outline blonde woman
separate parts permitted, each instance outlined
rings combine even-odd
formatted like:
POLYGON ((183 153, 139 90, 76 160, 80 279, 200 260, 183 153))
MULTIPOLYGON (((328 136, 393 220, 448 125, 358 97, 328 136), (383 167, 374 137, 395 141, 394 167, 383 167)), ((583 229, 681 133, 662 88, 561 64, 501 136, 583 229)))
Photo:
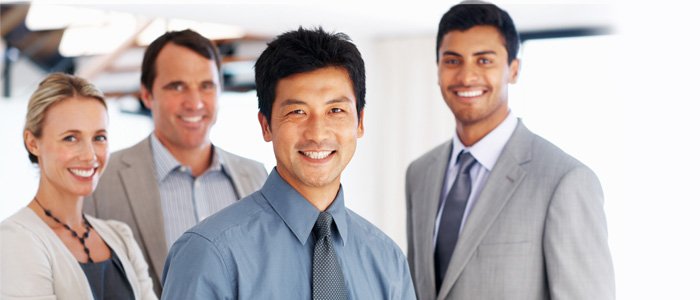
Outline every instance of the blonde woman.
POLYGON ((83 79, 71 75, 54 73, 41 82, 29 101, 23 136, 30 161, 38 166, 40 177, 37 193, 26 207, 0 223, 0 234, 2 238, 0 257, 0 299, 156 299, 148 273, 148 268, 128 226, 116 221, 105 221, 82 214, 83 199, 93 191, 108 159, 107 109, 103 94, 94 86, 83 79))

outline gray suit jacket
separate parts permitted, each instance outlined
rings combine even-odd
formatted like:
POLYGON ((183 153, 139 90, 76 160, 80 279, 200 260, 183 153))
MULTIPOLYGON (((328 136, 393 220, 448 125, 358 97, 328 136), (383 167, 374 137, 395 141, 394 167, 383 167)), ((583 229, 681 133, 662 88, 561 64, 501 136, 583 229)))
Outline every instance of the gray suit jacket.
MULTIPOLYGON (((148 263, 150 275, 154 282, 154 289, 157 295, 161 294, 162 287, 160 283, 165 260, 168 253, 168 248, 166 244, 161 203, 151 148, 150 138, 148 137, 132 147, 113 153, 94 193, 84 201, 84 211, 98 218, 119 220, 126 223, 132 228, 135 238, 142 250, 148 263)), ((224 163, 231 172, 232 181, 236 192, 242 198, 259 189, 263 184, 267 176, 267 172, 262 164, 224 151, 218 151, 222 156, 224 163)))
POLYGON ((587 167, 542 138, 532 133, 519 121, 515 131, 509 140, 490 175, 462 230, 440 291, 437 295, 435 286, 433 233, 446 169, 451 149, 451 141, 438 146, 415 161, 408 167, 406 181, 408 246, 408 260, 419 299, 576 299, 595 300, 615 299, 613 267, 607 241, 606 222, 603 209, 603 192, 596 175, 587 167))

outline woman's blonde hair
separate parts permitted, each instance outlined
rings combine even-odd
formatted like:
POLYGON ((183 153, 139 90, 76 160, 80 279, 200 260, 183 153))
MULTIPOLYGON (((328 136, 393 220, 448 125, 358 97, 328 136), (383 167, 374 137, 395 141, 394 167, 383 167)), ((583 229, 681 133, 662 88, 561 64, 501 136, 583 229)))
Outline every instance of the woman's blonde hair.
MULTIPOLYGON (((103 93, 95 86, 84 79, 79 77, 63 73, 51 73, 40 83, 37 89, 31 96, 29 100, 25 122, 24 131, 28 131, 37 138, 41 138, 46 113, 51 106, 66 99, 77 97, 92 98, 100 102, 106 109, 107 107, 103 93)), ((33 163, 38 163, 38 158, 27 149, 29 160, 33 163)))

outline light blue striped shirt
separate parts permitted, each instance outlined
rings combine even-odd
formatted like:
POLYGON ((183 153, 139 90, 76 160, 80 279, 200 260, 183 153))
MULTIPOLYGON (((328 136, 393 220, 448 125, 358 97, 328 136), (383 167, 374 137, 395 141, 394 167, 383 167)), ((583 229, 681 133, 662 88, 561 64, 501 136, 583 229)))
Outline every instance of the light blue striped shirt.
MULTIPOLYGON (((261 190, 222 210, 185 233, 173 246, 166 262, 163 274, 163 299, 229 299, 311 299, 312 289, 312 259, 315 241, 312 229, 320 212, 279 176, 273 168, 261 190)), ((391 239, 370 223, 344 206, 344 194, 341 186, 334 201, 326 210, 334 218, 333 243, 344 277, 349 299, 365 299, 410 300, 416 298, 406 259, 400 249, 391 239)))
POLYGON ((230 176, 230 172, 221 160, 220 150, 212 146, 213 151, 212 164, 205 172, 198 177, 192 176, 191 168, 181 165, 153 134, 151 134, 151 143, 163 214, 165 237, 168 248, 187 230, 209 216, 239 199, 236 193, 230 176))

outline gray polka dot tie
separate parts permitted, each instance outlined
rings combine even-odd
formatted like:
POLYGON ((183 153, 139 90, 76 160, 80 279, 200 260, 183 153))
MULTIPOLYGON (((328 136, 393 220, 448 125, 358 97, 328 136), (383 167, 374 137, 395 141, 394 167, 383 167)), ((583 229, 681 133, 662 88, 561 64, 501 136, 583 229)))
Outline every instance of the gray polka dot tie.
POLYGON ((347 290, 345 286, 344 277, 335 251, 332 242, 332 229, 333 218, 329 212, 321 212, 314 226, 313 230, 316 240, 313 256, 312 287, 313 300, 324 299, 347 299, 347 290))

